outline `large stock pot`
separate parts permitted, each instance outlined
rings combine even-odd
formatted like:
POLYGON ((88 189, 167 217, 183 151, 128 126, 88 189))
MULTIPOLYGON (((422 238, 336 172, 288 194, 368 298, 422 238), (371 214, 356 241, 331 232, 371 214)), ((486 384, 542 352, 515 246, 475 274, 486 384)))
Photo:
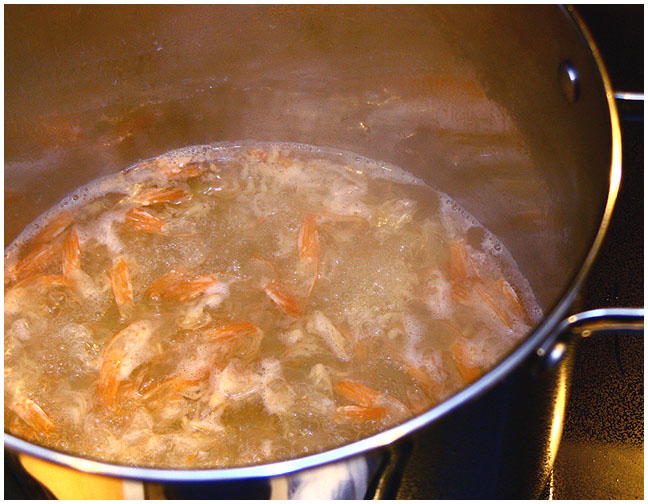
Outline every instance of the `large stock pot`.
POLYGON ((428 412, 370 438, 316 455, 257 466, 207 470, 165 470, 119 466, 52 451, 5 433, 5 447, 84 472, 156 482, 218 482, 283 475, 367 453, 392 455, 388 473, 398 474, 398 455, 414 450, 431 466, 430 497, 536 497, 550 470, 559 443, 575 338, 603 328, 638 327, 644 316, 641 310, 602 310, 566 316, 602 240, 614 205, 621 177, 620 131, 611 87, 594 45, 571 9, 546 6, 11 6, 5 8, 5 243, 10 243, 27 224, 74 188, 144 159, 187 145, 248 139, 307 143, 343 149, 403 167, 453 197, 505 243, 534 290, 546 316, 517 348, 479 381, 428 412))

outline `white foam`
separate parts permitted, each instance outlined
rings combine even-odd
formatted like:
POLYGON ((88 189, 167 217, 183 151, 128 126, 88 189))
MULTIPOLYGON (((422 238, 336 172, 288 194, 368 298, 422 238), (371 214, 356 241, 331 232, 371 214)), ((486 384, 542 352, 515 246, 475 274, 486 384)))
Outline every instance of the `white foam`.
POLYGON ((435 270, 429 273, 426 288, 426 296, 424 300, 428 308, 431 317, 435 319, 448 319, 452 316, 454 304, 452 300, 451 285, 439 270, 435 270))
POLYGON ((340 360, 348 361, 351 357, 344 338, 341 333, 327 317, 320 311, 314 311, 306 324, 306 330, 323 338, 326 343, 340 360))
POLYGON ((303 339, 305 335, 303 330, 299 327, 297 327, 285 332, 282 332, 279 336, 280 340, 286 345, 292 345, 303 339))
POLYGON ((121 253, 123 249, 123 245, 115 233, 113 226, 113 222, 123 222, 127 209, 123 208, 116 210, 105 212, 97 219, 85 226, 77 226, 80 246, 82 246, 88 241, 92 239, 99 243, 104 244, 112 254, 117 254, 121 253))
POLYGON ((315 387, 330 393, 332 389, 332 385, 331 380, 330 373, 328 369, 325 365, 321 363, 316 363, 311 369, 309 373, 309 377, 314 383, 315 387))
POLYGON ((154 327, 151 321, 147 320, 137 320, 123 330, 117 340, 113 341, 109 348, 114 348, 121 356, 118 377, 119 381, 127 379, 133 370, 148 359, 151 354, 151 349, 148 342, 153 333, 154 327))
POLYGON ((366 186, 362 187, 355 185, 343 184, 339 182, 335 186, 330 188, 330 197, 327 201, 327 207, 334 213, 347 216, 351 216, 367 218, 371 217, 371 210, 360 199, 366 194, 367 190, 366 186))
POLYGON ((262 375, 261 373, 262 384, 261 395, 264 406, 270 414, 279 414, 286 413, 294 403, 296 396, 294 389, 284 380, 281 368, 281 364, 277 359, 271 358, 261 360, 262 375))
POLYGON ((15 321, 12 325, 9 331, 9 336, 12 336, 23 342, 30 339, 30 324, 24 317, 15 321))
POLYGON ((4 312, 5 316, 19 313, 23 310, 24 306, 24 297, 27 293, 27 289, 20 287, 16 288, 13 288, 4 293, 4 312))
POLYGON ((69 390, 59 390, 57 393, 57 398, 62 405, 63 403, 65 407, 57 408, 57 415, 59 422, 63 421, 63 422, 78 426, 83 424, 83 422, 87 420, 88 406, 88 399, 85 393, 81 392, 76 392, 69 390))
POLYGON ((444 359, 441 352, 442 351, 434 351, 428 352, 423 356, 413 356, 419 367, 425 370, 434 383, 444 383, 447 377, 447 373, 444 359))
POLYGON ((202 345, 197 345, 188 357, 182 359, 178 364, 175 371, 176 375, 181 376, 189 380, 196 380, 200 379, 204 376, 205 372, 213 369, 213 364, 214 352, 213 345, 204 344, 202 345))
MULTIPOLYGON (((161 178, 154 168, 160 163, 178 164, 180 166, 190 163, 198 162, 207 163, 212 170, 216 170, 214 163, 233 159, 252 148, 269 150, 275 158, 278 152, 303 152, 312 155, 319 155, 324 160, 335 163, 329 168, 343 172, 353 165, 353 171, 374 178, 389 180, 402 184, 425 185, 422 181, 398 167, 359 156, 351 152, 323 148, 304 144, 249 141, 228 142, 191 146, 168 152, 156 158, 148 159, 131 166, 120 172, 100 178, 74 191, 64 198, 56 205, 33 221, 5 250, 5 260, 8 265, 15 261, 14 254, 64 209, 73 210, 109 193, 129 195, 136 194, 137 184, 161 178)), ((123 220, 128 207, 109 212, 105 212, 100 219, 98 225, 86 226, 79 229, 79 238, 81 243, 93 238, 107 246, 112 253, 119 253, 122 249, 122 245, 112 230, 112 222, 123 220)), ((337 209, 349 212, 353 215, 365 216, 367 210, 361 206, 355 193, 341 191, 334 203, 337 209)), ((307 174, 295 168, 278 166, 273 166, 273 177, 283 177, 287 182, 317 184, 322 182, 312 180, 312 174, 307 174)))
POLYGON ((228 364, 219 375, 218 388, 218 392, 223 395, 232 399, 241 399, 257 391, 257 389, 262 382, 262 378, 258 374, 243 370, 239 361, 235 359, 228 364))
POLYGON ((403 324, 405 332, 412 342, 418 342, 422 340, 426 333, 426 328, 424 324, 416 317, 410 314, 406 314, 403 318, 403 324))

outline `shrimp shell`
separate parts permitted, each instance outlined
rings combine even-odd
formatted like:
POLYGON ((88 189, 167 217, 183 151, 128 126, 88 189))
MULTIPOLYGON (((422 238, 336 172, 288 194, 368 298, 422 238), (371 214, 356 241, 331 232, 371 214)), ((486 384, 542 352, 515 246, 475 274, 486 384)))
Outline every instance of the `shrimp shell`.
POLYGON ((73 283, 70 279, 62 275, 50 275, 42 274, 44 275, 33 276, 21 281, 14 286, 14 288, 25 287, 25 286, 36 287, 43 289, 51 286, 60 287, 72 287, 73 283))
POLYGON ((259 327, 250 322, 242 322, 214 328, 210 328, 203 331, 203 334, 210 338, 219 342, 229 356, 233 352, 238 352, 247 361, 251 361, 257 355, 263 335, 263 333, 259 327))
POLYGON ((171 162, 159 160, 157 164, 157 173, 169 179, 184 180, 201 176, 206 171, 201 163, 197 162, 191 162, 184 164, 171 164, 171 162))
POLYGON ((116 302, 121 315, 124 316, 123 307, 128 304, 133 302, 133 293, 128 264, 123 256, 119 256, 114 263, 110 273, 112 287, 115 299, 116 302))
POLYGON ((187 277, 186 273, 180 270, 171 270, 154 281, 147 290, 149 297, 154 298, 161 298, 179 303, 194 299, 202 295, 208 289, 219 281, 219 274, 205 274, 193 278, 187 277))
POLYGON ((346 380, 337 382, 333 388, 334 392, 340 395, 350 401, 360 406, 369 407, 375 404, 381 394, 381 393, 357 382, 346 380))
POLYGON ((44 244, 50 242, 65 231, 69 225, 73 224, 73 218, 69 211, 64 211, 59 213, 56 217, 47 224, 40 233, 35 236, 32 242, 34 244, 44 244))
POLYGON ((306 259, 310 261, 318 261, 319 259, 320 244, 318 232, 315 220, 312 216, 308 216, 304 221, 300 229, 298 240, 299 254, 301 259, 306 259))
POLYGON ((139 320, 132 323, 113 336, 102 352, 97 394, 99 399, 104 405, 111 406, 115 401, 119 387, 121 381, 128 377, 137 366, 143 358, 143 350, 153 331, 153 326, 151 322, 146 320, 139 320), (130 357, 132 353, 139 358, 134 360, 130 357))
POLYGON ((320 242, 317 227, 315 220, 312 216, 308 216, 305 220, 300 229, 298 240, 299 255, 301 260, 310 263, 314 265, 313 278, 308 291, 308 297, 312 293, 319 276, 320 248, 320 242))
POLYGON ((134 229, 153 234, 164 235, 164 230, 166 226, 166 223, 151 214, 142 208, 132 207, 126 214, 126 219, 125 221, 128 226, 134 229))
POLYGON ((521 303, 515 291, 509 283, 506 280, 502 279, 497 282, 497 287, 500 292, 502 292, 509 302, 520 319, 526 322, 530 322, 530 318, 527 312, 521 303))
POLYGON ((450 244, 450 276, 453 282, 461 282, 465 280, 467 275, 467 253, 463 244, 455 241, 450 244))
POLYGON ((183 391, 190 387, 200 385, 203 381, 209 377, 209 372, 205 371, 197 378, 189 378, 183 375, 176 375, 160 383, 145 393, 142 397, 143 400, 148 400, 154 396, 163 393, 168 396, 177 394, 181 396, 183 391))
POLYGON ((467 356, 467 352, 464 346, 461 342, 456 342, 451 348, 451 353, 457 369, 463 380, 467 383, 471 383, 474 381, 480 376, 481 372, 480 368, 469 363, 467 356))
POLYGON ((56 426, 42 408, 32 400, 28 398, 21 398, 14 403, 11 408, 28 426, 38 432, 45 433, 49 433, 56 430, 56 426))
POLYGON ((479 286, 475 286, 475 290, 479 295, 486 303, 490 308, 500 319, 509 329, 512 329, 512 325, 511 321, 504 311, 497 305, 484 289, 479 286))
POLYGON ((68 275, 77 270, 80 269, 81 261, 81 252, 78 234, 73 228, 72 230, 68 232, 63 241, 63 252, 62 267, 64 275, 68 275))
POLYGON ((182 189, 174 188, 161 188, 154 188, 148 189, 138 194, 134 199, 134 201, 143 206, 147 206, 160 203, 179 203, 185 200, 191 199, 191 194, 182 189))
POLYGON ((50 266, 60 257, 61 245, 54 242, 44 244, 38 247, 18 262, 14 268, 9 271, 9 275, 14 281, 19 282, 50 266))
POLYGON ((204 331, 204 334, 215 339, 229 339, 232 337, 259 331, 259 327, 250 322, 242 322, 238 323, 227 325, 216 328, 211 328, 204 331))
POLYGON ((430 376, 423 370, 413 365, 399 352, 389 343, 386 343, 387 348, 389 348, 393 355, 400 363, 403 367, 404 371, 416 382, 420 385, 429 399, 433 401, 438 400, 440 393, 440 388, 439 384, 434 382, 430 376))
POLYGON ((338 423, 345 423, 349 421, 356 423, 363 422, 377 421, 383 419, 387 413, 387 409, 380 407, 369 407, 363 406, 352 405, 348 406, 342 406, 335 409, 335 421, 338 423))
POLYGON ((264 286, 264 290, 269 298, 274 302, 285 312, 290 315, 300 317, 303 312, 296 298, 281 285, 277 282, 269 282, 264 286))

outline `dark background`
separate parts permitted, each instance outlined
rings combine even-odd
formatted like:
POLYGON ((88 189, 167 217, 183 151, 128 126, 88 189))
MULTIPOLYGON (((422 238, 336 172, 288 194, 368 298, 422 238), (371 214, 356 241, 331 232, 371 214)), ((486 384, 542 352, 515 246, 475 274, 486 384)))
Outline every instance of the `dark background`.
MULTIPOLYGON (((642 336, 627 335, 598 335, 582 341, 577 353, 573 385, 565 420, 565 429, 555 465, 552 486, 546 493, 556 499, 635 499, 644 497, 643 482, 644 411, 643 384, 644 345, 642 336)), ((619 104, 622 118, 623 174, 619 197, 607 235, 575 308, 581 310, 610 306, 640 307, 644 305, 643 283, 644 207, 644 177, 643 148, 644 140, 643 107, 642 103, 634 106, 619 104)), ((615 91, 644 92, 644 40, 643 5, 576 6, 594 37, 605 62, 615 91)))

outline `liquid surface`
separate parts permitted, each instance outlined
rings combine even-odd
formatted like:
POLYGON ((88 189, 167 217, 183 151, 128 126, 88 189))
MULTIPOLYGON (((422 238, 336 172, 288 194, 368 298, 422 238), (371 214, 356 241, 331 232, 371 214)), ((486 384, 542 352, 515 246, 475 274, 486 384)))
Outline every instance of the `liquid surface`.
POLYGON ((204 468, 244 466, 302 456, 352 442, 422 413, 472 382, 503 358, 541 316, 541 311, 514 262, 496 238, 445 195, 434 190, 399 169, 345 153, 292 144, 247 144, 197 147, 174 152, 86 186, 34 223, 5 252, 5 430, 54 449, 113 462, 137 466, 204 468))

